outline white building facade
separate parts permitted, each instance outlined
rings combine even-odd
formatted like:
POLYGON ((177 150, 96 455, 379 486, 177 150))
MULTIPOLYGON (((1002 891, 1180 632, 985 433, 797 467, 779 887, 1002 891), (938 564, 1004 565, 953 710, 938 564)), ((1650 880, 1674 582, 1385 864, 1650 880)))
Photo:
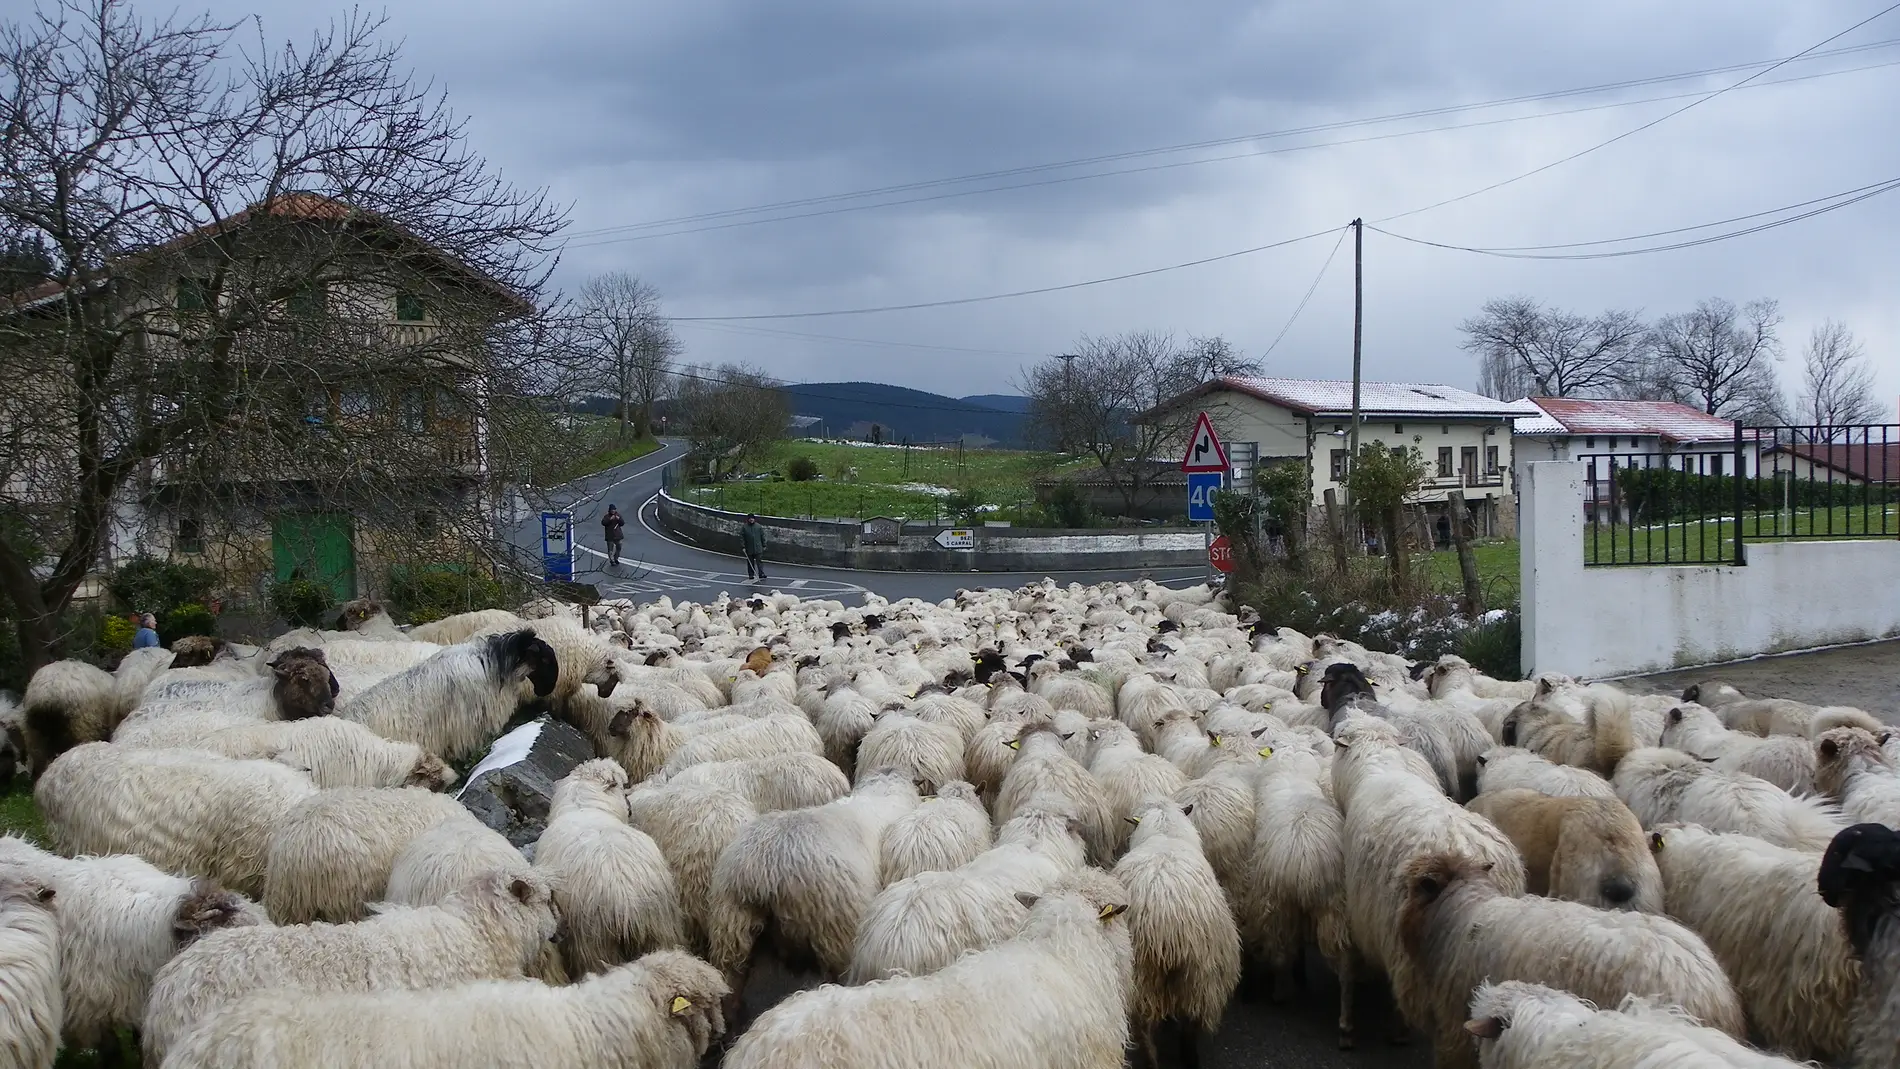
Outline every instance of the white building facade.
POLYGON ((1531 406, 1535 414, 1515 420, 1516 460, 1515 484, 1523 484, 1526 464, 1550 461, 1581 461, 1584 465, 1584 494, 1586 518, 1608 522, 1615 509, 1613 470, 1619 468, 1666 468, 1698 475, 1755 477, 1760 470, 1762 449, 1747 428, 1738 452, 1735 422, 1675 402, 1552 398, 1528 398, 1522 403, 1531 406))

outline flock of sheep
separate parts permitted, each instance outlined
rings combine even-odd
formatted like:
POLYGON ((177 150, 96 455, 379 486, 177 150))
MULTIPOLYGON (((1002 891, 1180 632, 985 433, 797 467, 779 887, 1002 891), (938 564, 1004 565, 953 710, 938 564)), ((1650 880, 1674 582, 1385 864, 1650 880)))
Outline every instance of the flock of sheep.
POLYGON ((116 1048, 116 1030, 136 1030, 150 1067, 690 1067, 721 1054, 727 1067, 1090 1067, 1193 1063, 1247 973, 1287 999, 1314 953, 1339 977, 1339 1044, 1352 1046, 1355 989, 1381 975, 1440 1067, 1785 1066, 1812 1059, 1885 1069, 1900 1059, 1900 738, 1864 711, 1746 697, 1712 682, 1669 700, 1563 679, 1498 682, 1452 656, 1427 665, 1277 628, 1210 591, 1139 584, 1042 585, 852 607, 785 596, 597 608, 588 626, 556 606, 473 613, 402 631, 373 602, 348 605, 337 631, 294 631, 260 650, 200 639, 131 654, 112 674, 76 661, 42 667, 17 707, 2 706, 7 756, 25 764, 54 851, 0 837, 0 1066, 50 1067, 60 1047, 116 1048), (541 711, 573 724, 597 750, 557 783, 539 841, 520 851, 444 791, 513 721, 541 711), (764 957, 831 980, 751 1016, 741 996, 764 957))

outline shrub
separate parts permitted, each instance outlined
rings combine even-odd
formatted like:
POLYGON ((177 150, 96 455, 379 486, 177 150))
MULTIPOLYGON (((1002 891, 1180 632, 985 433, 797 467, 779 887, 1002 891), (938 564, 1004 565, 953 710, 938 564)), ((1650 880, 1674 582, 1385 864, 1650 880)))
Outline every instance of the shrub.
POLYGON ((217 617, 201 603, 187 603, 172 609, 161 616, 159 629, 161 640, 168 645, 180 638, 197 635, 212 635, 216 633, 217 617))
POLYGON ((274 612, 292 625, 305 627, 322 627, 336 603, 329 585, 312 580, 296 578, 274 584, 269 591, 269 601, 274 612))
POLYGON ((798 482, 811 481, 819 477, 820 471, 817 462, 808 456, 800 455, 792 458, 787 464, 786 471, 787 478, 791 481, 798 482))
POLYGON ((396 614, 411 624, 427 623, 454 614, 482 609, 508 608, 520 601, 495 579, 454 565, 432 565, 419 567, 391 566, 388 577, 388 601, 396 614))
POLYGON ((131 649, 137 628, 124 616, 113 614, 105 616, 101 622, 95 644, 100 652, 108 654, 121 654, 131 649))
POLYGON ((1057 479, 1049 488, 1043 508, 1051 526, 1059 528, 1086 528, 1096 526, 1098 517, 1090 502, 1088 494, 1071 480, 1057 479))
POLYGON ((138 557, 121 566, 107 582, 107 589, 119 607, 126 611, 150 612, 161 617, 183 606, 192 605, 202 606, 211 600, 213 591, 220 579, 217 573, 205 567, 177 563, 153 557, 138 557))
POLYGON ((943 509, 961 522, 969 523, 984 503, 982 492, 973 486, 953 492, 943 498, 943 509))
POLYGON ((1460 649, 1460 655, 1480 671, 1497 679, 1508 680, 1521 679, 1521 618, 1517 612, 1501 612, 1471 628, 1465 633, 1460 649))

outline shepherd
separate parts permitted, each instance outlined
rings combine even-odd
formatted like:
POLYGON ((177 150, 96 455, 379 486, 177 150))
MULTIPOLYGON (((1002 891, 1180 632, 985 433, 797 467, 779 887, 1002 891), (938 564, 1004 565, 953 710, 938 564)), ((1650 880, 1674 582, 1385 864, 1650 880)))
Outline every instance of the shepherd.
POLYGON ((609 550, 610 565, 618 565, 621 552, 625 525, 623 516, 619 512, 616 505, 610 504, 608 509, 602 520, 604 539, 609 550))
POLYGON ((764 571, 763 556, 766 544, 765 528, 758 524, 756 515, 749 514, 746 518, 741 530, 742 544, 747 563, 749 580, 755 578, 761 580, 767 578, 764 571))

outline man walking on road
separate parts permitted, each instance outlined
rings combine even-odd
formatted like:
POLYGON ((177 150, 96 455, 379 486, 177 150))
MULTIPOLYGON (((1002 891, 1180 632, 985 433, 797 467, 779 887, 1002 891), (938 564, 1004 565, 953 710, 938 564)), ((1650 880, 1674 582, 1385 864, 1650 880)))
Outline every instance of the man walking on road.
POLYGON ((748 578, 766 579, 762 557, 766 542, 764 528, 758 524, 756 515, 748 515, 741 530, 742 545, 748 568, 748 578))
POLYGON ((604 539, 607 544, 611 565, 618 565, 623 541, 624 527, 624 519, 615 506, 611 504, 602 520, 604 539))

